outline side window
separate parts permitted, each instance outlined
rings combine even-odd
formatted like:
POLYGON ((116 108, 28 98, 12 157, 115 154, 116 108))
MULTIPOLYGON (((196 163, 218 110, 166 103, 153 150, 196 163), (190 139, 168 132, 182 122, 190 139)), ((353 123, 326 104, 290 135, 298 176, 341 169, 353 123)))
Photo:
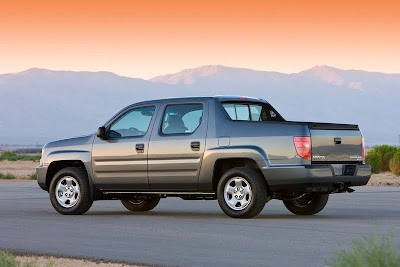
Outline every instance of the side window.
POLYGON ((270 106, 261 104, 243 104, 223 103, 222 105, 232 120, 237 121, 285 121, 282 117, 274 112, 270 106))
POLYGON ((202 104, 190 104, 186 105, 168 105, 165 111, 163 119, 162 128, 162 133, 167 134, 176 134, 193 133, 197 129, 201 122, 203 113, 203 108, 202 104))
MULTIPOLYGON (((268 118, 268 114, 266 108, 266 106, 256 105, 250 105, 251 116, 251 120, 254 121, 265 121, 269 120, 268 118)), ((271 109, 270 112, 273 112, 271 109)))
POLYGON ((223 104, 223 106, 228 114, 232 120, 237 120, 236 115, 235 105, 233 104, 223 104))
POLYGON ((235 105, 236 109, 237 120, 248 121, 250 120, 250 116, 249 109, 248 105, 241 104, 237 104, 235 105))
POLYGON ((154 113, 155 107, 147 107, 145 108, 140 108, 132 110, 116 121, 110 128, 110 135, 109 133, 110 138, 133 137, 137 137, 145 135, 149 127, 151 119, 154 113))
POLYGON ((248 105, 244 104, 223 104, 224 109, 225 109, 232 120, 248 121, 250 120, 250 116, 249 109, 248 105))
POLYGON ((253 121, 262 121, 260 120, 261 116, 262 106, 256 105, 250 105, 251 119, 253 121))

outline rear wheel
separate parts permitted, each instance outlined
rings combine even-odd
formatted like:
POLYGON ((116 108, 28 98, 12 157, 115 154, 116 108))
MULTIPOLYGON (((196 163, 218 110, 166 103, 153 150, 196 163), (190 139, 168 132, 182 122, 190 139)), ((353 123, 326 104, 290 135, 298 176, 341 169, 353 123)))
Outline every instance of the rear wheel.
POLYGON ((149 211, 155 208, 159 202, 161 198, 155 197, 154 198, 142 200, 140 199, 121 199, 121 201, 125 208, 126 208, 131 211, 149 211))
POLYGON ((264 179, 259 173, 252 169, 246 168, 233 168, 225 173, 220 180, 217 189, 217 195, 219 204, 224 213, 233 218, 250 218, 259 214, 264 208, 267 198, 267 191, 264 179))
POLYGON ((312 215, 316 214, 322 210, 326 205, 328 201, 329 197, 329 194, 318 194, 314 193, 316 194, 306 194, 299 198, 292 200, 284 200, 283 202, 287 209, 291 212, 297 215, 312 215))
POLYGON ((86 171, 80 168, 72 167, 67 167, 57 172, 52 180, 50 184, 49 192, 51 204, 57 212, 66 215, 79 215, 84 213, 89 210, 93 202, 90 195, 90 189, 86 171))

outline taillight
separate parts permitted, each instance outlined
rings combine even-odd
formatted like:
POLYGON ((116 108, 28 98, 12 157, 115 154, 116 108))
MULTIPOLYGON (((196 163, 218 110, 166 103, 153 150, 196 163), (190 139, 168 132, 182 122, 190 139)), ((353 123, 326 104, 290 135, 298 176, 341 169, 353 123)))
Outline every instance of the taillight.
POLYGON ((365 158, 365 147, 364 138, 362 135, 362 159, 364 162, 365 158))
POLYGON ((296 150, 298 155, 303 158, 309 160, 311 160, 311 138, 309 137, 294 137, 294 142, 296 150))

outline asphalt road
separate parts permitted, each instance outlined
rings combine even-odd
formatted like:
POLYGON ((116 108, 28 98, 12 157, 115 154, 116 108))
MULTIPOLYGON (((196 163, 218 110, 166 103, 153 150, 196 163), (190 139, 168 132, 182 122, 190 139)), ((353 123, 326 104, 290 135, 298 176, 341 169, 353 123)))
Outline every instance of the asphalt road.
POLYGON ((97 201, 87 214, 79 216, 62 216, 54 211, 49 201, 47 192, 43 191, 34 183, 0 183, 0 248, 14 251, 120 261, 132 263, 184 266, 322 266, 334 249, 349 248, 352 239, 357 239, 375 229, 380 233, 386 233, 393 229, 396 233, 397 241, 400 241, 400 188, 358 188, 356 192, 332 195, 325 209, 316 216, 296 216, 288 212, 280 201, 270 201, 258 217, 246 220, 232 219, 224 215, 216 201, 186 201, 176 198, 162 199, 159 205, 151 212, 135 214, 126 210, 119 201, 97 201))

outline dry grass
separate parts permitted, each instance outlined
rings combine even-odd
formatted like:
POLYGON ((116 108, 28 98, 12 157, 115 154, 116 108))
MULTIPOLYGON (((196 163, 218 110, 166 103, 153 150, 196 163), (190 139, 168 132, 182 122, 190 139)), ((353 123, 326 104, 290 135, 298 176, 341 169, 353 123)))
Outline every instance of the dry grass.
POLYGON ((0 154, 0 160, 15 161, 39 161, 41 156, 41 154, 23 154, 11 152, 4 152, 0 154))
POLYGON ((16 258, 20 263, 31 262, 35 262, 37 266, 44 266, 48 263, 51 262, 53 267, 76 267, 80 266, 91 267, 120 267, 124 266, 129 267, 138 266, 140 265, 134 265, 119 263, 115 263, 98 261, 94 261, 79 259, 75 259, 58 257, 36 256, 16 256, 16 258))

